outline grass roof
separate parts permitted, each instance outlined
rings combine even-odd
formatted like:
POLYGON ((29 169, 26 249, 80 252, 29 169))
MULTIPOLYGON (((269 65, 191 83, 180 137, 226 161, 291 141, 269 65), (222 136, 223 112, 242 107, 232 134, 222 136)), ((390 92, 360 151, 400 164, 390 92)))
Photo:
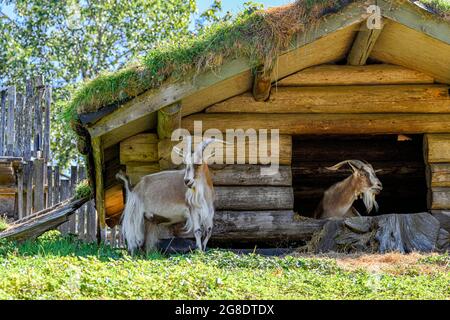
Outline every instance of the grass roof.
MULTIPOLYGON (((139 62, 112 73, 103 73, 93 80, 83 83, 75 94, 66 111, 66 115, 75 120, 78 114, 96 111, 105 106, 122 103, 152 88, 157 88, 166 82, 173 82, 181 79, 188 73, 195 72, 199 73, 208 70, 220 67, 224 60, 235 57, 247 57, 252 68, 263 64, 267 71, 271 68, 278 53, 288 46, 294 34, 302 31, 326 14, 337 12, 351 3, 363 0, 299 0, 291 4, 266 10, 261 10, 249 15, 240 15, 233 21, 215 25, 198 35, 163 44, 142 57, 139 62)), ((411 2, 419 2, 430 10, 446 19, 450 19, 450 0, 423 0, 411 2)))

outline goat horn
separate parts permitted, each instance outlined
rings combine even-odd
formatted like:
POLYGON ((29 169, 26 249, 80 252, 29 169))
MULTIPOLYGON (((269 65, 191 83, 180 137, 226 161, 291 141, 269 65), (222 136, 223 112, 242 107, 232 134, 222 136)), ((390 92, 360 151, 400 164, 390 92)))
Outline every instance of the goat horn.
POLYGON ((362 161, 358 160, 345 160, 338 163, 331 167, 326 167, 327 170, 335 171, 339 169, 345 164, 350 164, 354 166, 359 169, 363 167, 361 166, 364 166, 364 164, 362 161))
POLYGON ((201 142, 198 146, 198 148, 201 148, 201 151, 204 151, 209 144, 216 142, 220 142, 226 144, 230 144, 226 142, 225 141, 213 138, 209 138, 201 142))

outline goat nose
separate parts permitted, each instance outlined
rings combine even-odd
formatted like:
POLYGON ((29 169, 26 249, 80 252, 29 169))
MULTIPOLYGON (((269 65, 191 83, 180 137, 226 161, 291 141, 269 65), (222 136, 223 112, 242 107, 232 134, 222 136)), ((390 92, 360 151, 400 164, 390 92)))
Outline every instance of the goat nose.
POLYGON ((194 182, 190 179, 185 179, 184 182, 186 186, 191 187, 192 187, 193 183, 194 182))

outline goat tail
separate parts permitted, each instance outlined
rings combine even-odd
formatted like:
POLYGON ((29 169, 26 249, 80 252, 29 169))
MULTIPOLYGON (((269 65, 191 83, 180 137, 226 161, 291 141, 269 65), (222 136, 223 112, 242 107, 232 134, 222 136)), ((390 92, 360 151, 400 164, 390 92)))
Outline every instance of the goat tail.
POLYGON ((136 249, 141 248, 144 243, 145 235, 145 230, 144 211, 142 206, 142 202, 134 192, 128 192, 127 200, 124 211, 122 217, 122 233, 123 237, 126 241, 128 249, 132 254, 136 249))
POLYGON ((128 197, 132 190, 132 186, 128 176, 124 173, 121 171, 119 171, 116 175, 116 179, 121 180, 124 184, 126 191, 126 196, 128 197))

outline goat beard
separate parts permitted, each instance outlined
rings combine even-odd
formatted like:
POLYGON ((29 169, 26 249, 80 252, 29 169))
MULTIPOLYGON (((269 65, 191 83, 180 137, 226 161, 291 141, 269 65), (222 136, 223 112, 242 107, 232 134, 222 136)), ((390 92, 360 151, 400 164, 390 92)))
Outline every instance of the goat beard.
POLYGON ((368 213, 370 213, 371 212, 373 208, 375 208, 375 212, 376 210, 377 212, 379 207, 375 199, 376 196, 375 191, 374 189, 369 189, 362 194, 362 199, 368 213))

